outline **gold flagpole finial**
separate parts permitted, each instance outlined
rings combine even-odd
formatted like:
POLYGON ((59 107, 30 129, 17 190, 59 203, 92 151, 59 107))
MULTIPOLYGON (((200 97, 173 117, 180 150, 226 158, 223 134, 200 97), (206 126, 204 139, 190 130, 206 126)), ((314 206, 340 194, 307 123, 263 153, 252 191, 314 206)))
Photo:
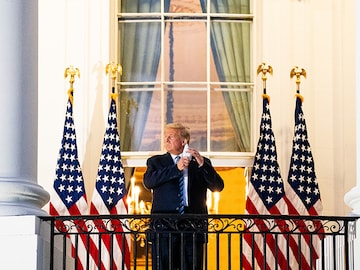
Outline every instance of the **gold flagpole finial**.
POLYGON ((79 79, 80 77, 80 70, 78 68, 74 68, 74 67, 70 65, 70 66, 65 69, 64 76, 66 79, 69 75, 70 76, 69 83, 70 83, 70 87, 68 91, 68 95, 71 102, 72 104, 73 102, 73 84, 75 80, 75 76, 77 75, 79 79))
POLYGON ((122 75, 122 66, 120 64, 116 64, 113 62, 112 62, 107 65, 106 66, 106 74, 109 75, 107 74, 111 73, 111 78, 113 82, 114 85, 117 77, 117 73, 120 73, 118 74, 122 75))
POLYGON ((305 79, 306 77, 306 73, 305 69, 301 68, 300 68, 297 66, 295 66, 290 72, 290 78, 294 78, 292 77, 296 76, 296 82, 297 88, 296 90, 298 94, 300 91, 300 85, 301 81, 300 77, 303 76, 305 79))
POLYGON ((257 74, 258 76, 261 72, 262 73, 263 87, 264 93, 266 93, 266 86, 267 74, 268 72, 271 76, 273 73, 273 68, 265 63, 264 62, 258 66, 257 70, 257 74))
POLYGON ((75 80, 75 76, 77 75, 79 79, 80 77, 80 70, 77 68, 72 67, 74 66, 70 66, 66 68, 64 73, 64 77, 67 78, 67 76, 70 76, 69 83, 70 83, 70 87, 71 89, 73 88, 73 84, 75 80))

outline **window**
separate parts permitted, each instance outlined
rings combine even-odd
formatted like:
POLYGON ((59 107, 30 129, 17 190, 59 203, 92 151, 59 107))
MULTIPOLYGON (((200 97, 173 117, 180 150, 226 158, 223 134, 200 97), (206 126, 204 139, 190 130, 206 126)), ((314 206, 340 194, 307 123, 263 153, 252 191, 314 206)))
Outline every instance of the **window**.
MULTIPOLYGON (((171 122, 180 122, 188 126, 191 131, 190 145, 200 150, 203 154, 222 161, 214 165, 227 166, 232 165, 232 161, 250 158, 252 149, 252 117, 253 85, 251 56, 252 18, 250 0, 119 0, 116 7, 117 17, 116 60, 123 66, 123 74, 119 79, 119 103, 118 107, 122 153, 131 166, 138 166, 130 161, 136 156, 146 156, 150 153, 163 152, 163 144, 164 124, 171 122)), ((243 166, 237 162, 235 166, 243 166)))
MULTIPOLYGON (((251 12, 250 0, 116 0, 116 17, 114 59, 123 66, 123 75, 118 79, 119 99, 118 112, 122 157, 128 183, 128 193, 136 195, 128 204, 130 213, 148 213, 150 209, 151 193, 143 189, 142 180, 146 158, 158 152, 163 154, 164 127, 166 123, 180 122, 189 127, 191 132, 190 145, 200 151, 204 155, 210 157, 213 164, 226 183, 226 187, 216 201, 209 200, 208 209, 210 213, 243 213, 245 206, 245 167, 252 165, 253 146, 252 135, 253 90, 252 37, 253 16, 251 12)), ((214 239, 209 239, 209 248, 214 243, 214 239)), ((141 255, 137 263, 141 264, 141 255)))

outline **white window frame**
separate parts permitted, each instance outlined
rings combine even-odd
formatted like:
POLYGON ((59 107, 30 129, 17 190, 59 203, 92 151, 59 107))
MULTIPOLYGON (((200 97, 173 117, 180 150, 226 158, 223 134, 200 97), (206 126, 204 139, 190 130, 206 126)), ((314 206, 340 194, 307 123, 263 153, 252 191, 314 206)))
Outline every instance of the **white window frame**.
MULTIPOLYGON (((256 79, 256 63, 254 63, 256 49, 252 49, 251 64, 254 71, 252 75, 253 83, 225 83, 228 85, 234 85, 239 86, 241 92, 241 86, 245 86, 250 87, 252 94, 252 107, 251 132, 252 136, 251 140, 252 152, 209 152, 201 151, 201 154, 211 159, 212 163, 215 167, 252 167, 256 148, 254 137, 256 133, 254 129, 256 118, 256 104, 255 99, 256 79)), ((111 0, 110 7, 110 57, 111 61, 116 61, 113 59, 119 59, 118 52, 118 19, 121 15, 122 19, 126 16, 119 14, 119 2, 122 0, 111 0)), ((147 159, 152 155, 165 153, 163 151, 151 151, 147 152, 141 151, 121 151, 123 167, 145 167, 147 159)), ((211 83, 210 78, 210 53, 211 49, 207 47, 207 87, 203 90, 207 92, 207 131, 208 145, 210 141, 210 90, 213 84, 222 84, 221 82, 211 83)), ((132 17, 157 16, 161 18, 162 28, 165 26, 165 16, 160 13, 141 13, 141 15, 135 13, 127 15, 132 17)), ((245 15, 242 17, 252 19, 252 28, 251 43, 256 45, 254 32, 255 26, 255 21, 254 17, 255 11, 255 4, 251 8, 253 13, 245 15)), ((163 89, 165 85, 170 84, 174 85, 178 84, 185 85, 189 82, 182 82, 178 81, 174 82, 164 80, 164 72, 161 73, 162 82, 160 91, 162 91, 162 102, 165 98, 163 89)), ((206 19, 207 26, 210 24, 211 13, 207 12, 206 14, 192 14, 206 19)), ((167 13, 166 16, 172 16, 175 20, 177 16, 186 16, 186 14, 178 13, 167 13)), ((229 17, 238 15, 226 14, 221 14, 217 13, 216 17, 229 17)), ((164 53, 162 49, 160 60, 163 67, 164 65, 164 53)), ((210 40, 210 28, 207 27, 207 40, 210 40)), ((164 114, 164 106, 162 106, 162 122, 165 123, 164 114)), ((132 84, 128 82, 123 83, 118 81, 117 85, 128 84, 132 84)), ((197 83, 204 84, 204 82, 190 82, 193 85, 197 83)), ((147 82, 140 82, 139 85, 147 84, 147 82)), ((164 127, 162 126, 162 135, 164 132, 164 127)), ((163 140, 160 145, 163 149, 163 140)), ((208 6, 210 6, 210 0, 208 0, 208 6)), ((207 46, 210 46, 210 42, 207 42, 207 46)), ((154 82, 149 82, 149 84, 154 84, 154 82)), ((254 2, 250 1, 251 5, 254 2)), ((162 34, 162 39, 165 37, 162 34)))

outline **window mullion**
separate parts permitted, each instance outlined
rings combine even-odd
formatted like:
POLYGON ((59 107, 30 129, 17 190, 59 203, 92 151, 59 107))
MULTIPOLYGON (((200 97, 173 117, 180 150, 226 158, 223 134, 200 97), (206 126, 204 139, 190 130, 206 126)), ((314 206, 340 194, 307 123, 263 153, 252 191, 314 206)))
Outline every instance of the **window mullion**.
MULTIPOLYGON (((161 63, 161 103, 161 110, 160 108, 161 113, 160 120, 161 118, 161 123, 165 123, 165 108, 164 104, 166 104, 165 101, 165 83, 164 85, 165 77, 165 58, 164 54, 165 34, 165 12, 164 1, 161 1, 161 55, 160 59, 161 63)), ((161 149, 164 149, 164 139, 162 135, 160 144, 161 145, 161 149)), ((165 125, 161 124, 161 133, 159 134, 164 134, 164 126, 165 125)))
POLYGON ((208 152, 212 151, 211 146, 211 99, 210 101, 211 95, 211 85, 210 66, 211 48, 210 43, 211 45, 210 38, 210 30, 211 26, 210 25, 211 21, 210 12, 210 0, 207 0, 206 21, 206 39, 207 47, 206 45, 207 55, 207 60, 206 58, 207 64, 207 68, 206 66, 207 72, 207 150, 208 152))

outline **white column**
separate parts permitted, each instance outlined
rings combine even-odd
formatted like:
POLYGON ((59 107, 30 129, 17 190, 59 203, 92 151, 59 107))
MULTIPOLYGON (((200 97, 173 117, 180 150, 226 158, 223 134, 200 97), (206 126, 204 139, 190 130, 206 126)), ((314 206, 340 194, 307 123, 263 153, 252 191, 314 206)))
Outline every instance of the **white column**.
POLYGON ((10 1, 0 1, 0 34, 1 38, 0 47, 0 74, 1 78, 0 97, 0 152, 0 216, 27 215, 43 215, 47 213, 41 209, 49 199, 49 195, 41 186, 37 185, 37 162, 38 84, 38 0, 12 0, 10 1))
MULTIPOLYGON (((360 77, 356 76, 356 125, 357 126, 356 131, 356 169, 357 173, 356 186, 354 187, 346 194, 344 199, 346 204, 352 208, 352 214, 360 216, 360 129, 360 86, 360 77)), ((360 71, 360 17, 359 19, 360 13, 360 3, 356 0, 356 16, 355 14, 356 22, 356 74, 358 75, 360 71)))
MULTIPOLYGON (((356 76, 356 139, 356 186, 351 189, 347 194, 345 194, 344 200, 347 205, 353 209, 350 215, 360 216, 360 129, 360 92, 360 80, 359 76, 356 76)), ((356 16, 355 14, 356 22, 356 70, 355 74, 359 75, 360 69, 360 13, 360 5, 359 1, 356 1, 356 16)), ((357 235, 355 240, 354 249, 354 265, 355 269, 359 269, 356 267, 360 267, 360 257, 356 255, 360 253, 360 238, 359 234, 360 228, 360 222, 358 219, 357 224, 357 235)))

